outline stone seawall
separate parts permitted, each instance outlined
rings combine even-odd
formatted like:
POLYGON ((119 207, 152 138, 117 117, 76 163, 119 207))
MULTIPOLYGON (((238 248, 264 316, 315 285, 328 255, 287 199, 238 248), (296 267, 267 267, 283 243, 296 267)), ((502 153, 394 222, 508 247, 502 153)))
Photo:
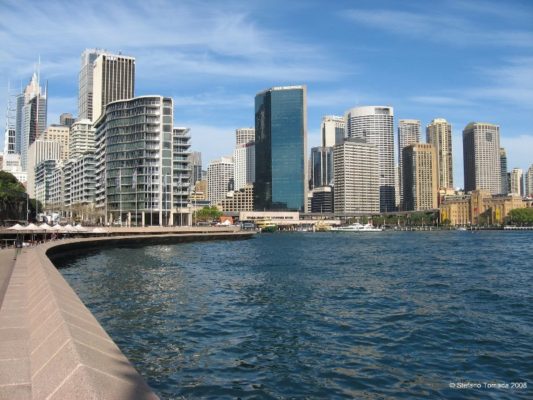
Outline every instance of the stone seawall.
POLYGON ((57 257, 63 253, 84 251, 105 246, 135 246, 151 244, 174 243, 199 240, 242 239, 250 237, 251 233, 220 233, 203 235, 192 234, 84 239, 50 242, 36 247, 23 249, 12 266, 14 250, 3 250, 0 259, 0 268, 12 268, 9 274, 5 274, 8 280, 3 299, 0 300, 0 399, 156 399, 156 396, 51 262, 48 256, 57 257))

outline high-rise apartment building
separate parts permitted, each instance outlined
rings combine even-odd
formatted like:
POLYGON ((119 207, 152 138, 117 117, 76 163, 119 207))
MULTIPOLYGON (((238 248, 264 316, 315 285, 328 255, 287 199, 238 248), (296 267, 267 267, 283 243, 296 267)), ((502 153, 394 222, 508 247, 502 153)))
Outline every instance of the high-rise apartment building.
POLYGON ((72 218, 79 217, 83 220, 89 217, 88 213, 94 211, 96 176, 96 165, 94 153, 84 153, 68 161, 64 166, 65 184, 64 183, 65 190, 64 199, 65 205, 65 209, 69 211, 72 218))
POLYGON ((173 193, 172 200, 172 207, 174 211, 176 220, 173 222, 180 226, 189 224, 190 211, 188 207, 191 182, 191 171, 190 154, 189 150, 191 145, 190 129, 185 127, 174 127, 172 136, 173 146, 173 174, 172 189, 173 193))
POLYGON ((74 122, 70 129, 69 150, 69 159, 75 159, 86 153, 95 153, 95 130, 90 120, 86 119, 81 119, 74 122))
POLYGON ((23 171, 27 171, 28 157, 28 150, 31 145, 44 131, 47 125, 47 92, 43 91, 40 85, 38 74, 34 73, 30 82, 27 86, 22 94, 18 97, 17 102, 16 142, 17 154, 20 150, 21 158, 21 167, 23 171))
POLYGON ((529 168, 526 173, 525 182, 525 196, 528 197, 533 198, 533 163, 529 168))
POLYGON ((311 176, 311 188, 313 189, 319 187, 333 185, 333 147, 312 147, 311 152, 310 170, 311 176))
POLYGON ((400 191, 400 207, 402 207, 403 195, 402 177, 403 163, 402 151, 406 147, 420 142, 420 121, 412 119, 403 119, 399 120, 398 129, 398 158, 399 162, 398 179, 398 184, 400 191))
POLYGON ((307 207, 307 192, 308 188, 306 151, 307 145, 307 131, 306 86, 289 86, 285 87, 274 87, 258 93, 255 98, 255 149, 256 159, 254 195, 254 209, 259 210, 292 210, 305 211, 307 207))
POLYGON ((253 128, 238 128, 240 129, 236 129, 236 144, 237 146, 251 142, 255 142, 255 129, 253 128))
POLYGON ((255 179, 255 142, 251 141, 246 143, 238 144, 237 145, 234 151, 234 171, 235 189, 236 191, 254 183, 255 179))
POLYGON ((523 188, 523 170, 519 168, 513 168, 510 174, 510 194, 514 194, 516 195, 523 196, 524 193, 523 188))
POLYGON ((435 148, 431 144, 419 143, 405 147, 402 151, 403 155, 403 169, 402 173, 404 192, 404 209, 410 211, 418 211, 436 209, 438 206, 438 179, 437 168, 438 162, 435 148))
MULTIPOLYGON (((105 106, 110 103, 119 100, 130 99, 134 97, 135 67, 135 59, 131 57, 106 53, 101 53, 94 61, 92 93, 92 121, 95 122, 105 110, 105 106)), ((85 113, 80 113, 79 118, 85 118, 85 113)))
POLYGON ((221 158, 210 162, 207 169, 207 197, 213 206, 226 198, 226 194, 234 189, 234 163, 232 157, 221 157, 221 158))
POLYGON ((336 213, 375 213, 380 211, 380 192, 379 159, 378 148, 375 144, 367 143, 364 139, 354 138, 348 138, 341 144, 336 145, 333 149, 335 190, 334 197, 334 209, 336 213))
POLYGON ((393 130, 394 120, 394 112, 392 107, 384 106, 366 106, 349 109, 345 115, 348 137, 366 140, 370 144, 374 144, 378 150, 379 183, 380 187, 380 212, 395 211, 395 183, 394 160, 394 134, 393 130))
POLYGON ((329 116, 324 116, 321 123, 321 147, 332 147, 343 142, 345 138, 346 132, 346 122, 343 116, 337 116, 331 115, 329 116))
POLYGON ((435 118, 426 128, 426 138, 427 143, 433 145, 437 154, 438 188, 442 189, 453 188, 453 171, 452 148, 452 127, 445 119, 439 118, 435 118))
POLYGON ((508 194, 509 190, 508 173, 507 158, 506 151, 504 148, 500 148, 500 166, 501 186, 500 193, 503 194, 508 194))
POLYGON ((500 142, 499 126, 487 123, 472 122, 467 125, 463 131, 463 150, 464 176, 465 192, 476 190, 485 190, 493 194, 498 194, 501 190, 500 142))
POLYGON ((61 147, 60 160, 65 161, 69 159, 69 144, 70 130, 68 126, 60 125, 56 125, 54 124, 47 127, 43 133, 41 138, 45 141, 54 141, 60 143, 61 147))
POLYGON ((35 197, 35 167, 43 161, 50 160, 59 161, 61 156, 61 143, 54 141, 47 141, 38 139, 31 145, 28 152, 27 173, 27 185, 26 190, 31 199, 35 197))
POLYGON ((176 185, 183 189, 183 184, 184 165, 188 163, 188 153, 182 154, 180 143, 183 129, 178 129, 180 137, 177 143, 175 137, 178 133, 173 128, 173 102, 171 98, 156 96, 143 96, 125 100, 121 100, 110 103, 105 108, 105 113, 95 122, 96 162, 96 176, 95 193, 97 210, 105 216, 104 221, 122 224, 141 225, 174 225, 178 223, 189 224, 189 214, 183 215, 175 206, 176 185))

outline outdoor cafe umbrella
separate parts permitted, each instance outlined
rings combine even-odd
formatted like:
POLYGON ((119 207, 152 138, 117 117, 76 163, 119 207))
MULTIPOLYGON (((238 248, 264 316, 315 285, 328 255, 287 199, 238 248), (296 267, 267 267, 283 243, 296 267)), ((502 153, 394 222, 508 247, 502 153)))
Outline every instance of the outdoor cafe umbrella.
POLYGON ((8 228, 8 230, 24 230, 24 227, 18 223, 8 228))

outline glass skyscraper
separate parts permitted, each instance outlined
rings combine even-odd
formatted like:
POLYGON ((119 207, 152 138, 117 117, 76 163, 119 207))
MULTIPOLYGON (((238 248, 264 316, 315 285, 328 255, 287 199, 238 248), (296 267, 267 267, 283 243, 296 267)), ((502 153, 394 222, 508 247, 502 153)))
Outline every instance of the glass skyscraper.
POLYGON ((259 210, 292 210, 305 211, 307 195, 307 174, 306 159, 307 137, 306 92, 306 86, 273 87, 257 94, 255 98, 255 117, 256 153, 254 199, 254 209, 259 210))

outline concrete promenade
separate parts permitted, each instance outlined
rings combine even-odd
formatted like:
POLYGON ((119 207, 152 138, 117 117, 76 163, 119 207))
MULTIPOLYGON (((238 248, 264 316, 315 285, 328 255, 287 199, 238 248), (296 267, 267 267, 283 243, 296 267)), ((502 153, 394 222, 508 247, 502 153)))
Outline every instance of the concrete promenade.
POLYGON ((64 252, 121 245, 132 246, 162 243, 166 244, 200 240, 243 239, 253 236, 248 232, 218 232, 123 236, 104 238, 70 239, 49 242, 34 247, 22 249, 14 262, 15 249, 0 250, 0 399, 156 399, 156 396, 57 270, 48 257, 64 252))

